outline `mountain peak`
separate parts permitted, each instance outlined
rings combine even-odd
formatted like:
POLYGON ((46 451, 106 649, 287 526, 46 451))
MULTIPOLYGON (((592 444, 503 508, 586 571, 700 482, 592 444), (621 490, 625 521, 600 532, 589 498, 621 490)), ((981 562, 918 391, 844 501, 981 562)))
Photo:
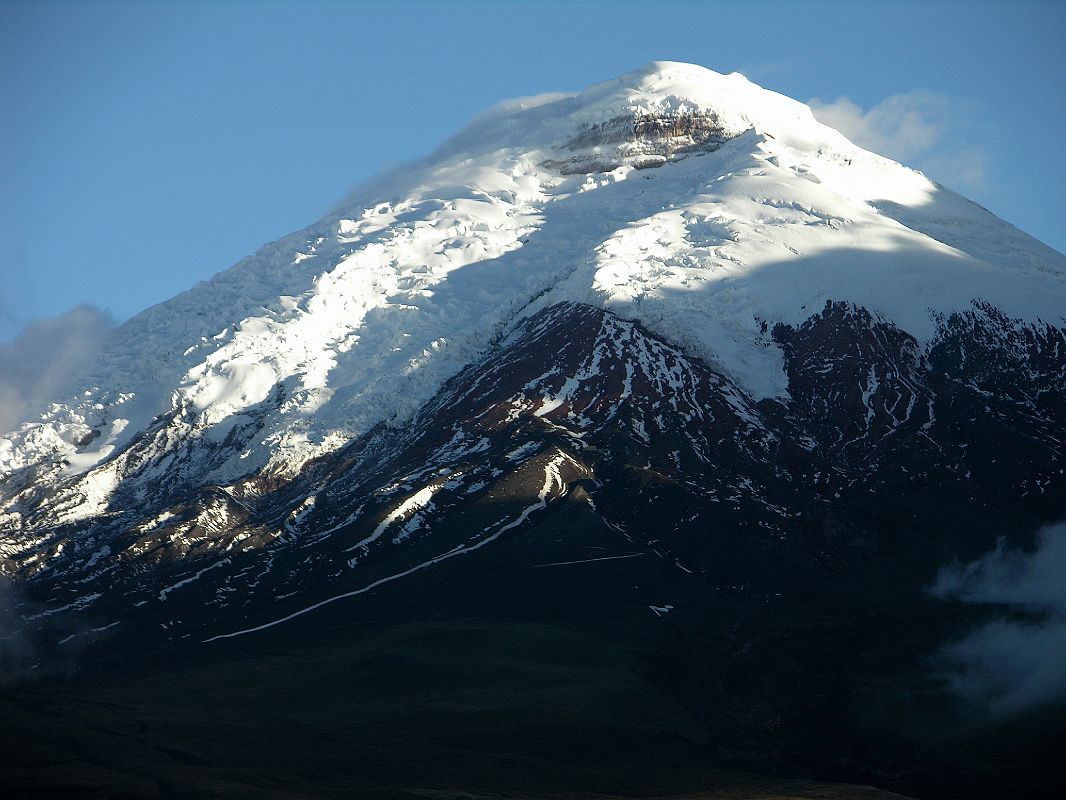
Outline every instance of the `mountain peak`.
POLYGON ((614 79, 600 82, 589 87, 586 92, 593 91, 600 87, 618 85, 639 91, 648 95, 663 94, 698 95, 715 85, 732 84, 737 86, 746 85, 755 89, 760 88, 739 73, 723 74, 700 65, 684 62, 658 60, 649 62, 614 79))
POLYGON ((578 96, 595 103, 607 96, 621 94, 631 102, 643 101, 650 104, 686 104, 708 110, 713 108, 721 112, 728 111, 730 106, 763 106, 776 100, 794 109, 804 105, 789 98, 767 90, 754 83, 738 72, 723 74, 697 64, 671 61, 653 61, 614 79, 593 84, 578 96))
MULTIPOLYGON (((592 149, 577 160, 580 168, 568 168, 564 172, 602 171, 632 162, 627 147, 618 153, 604 152, 603 146, 655 139, 659 145, 640 148, 668 157, 679 150, 706 149, 707 139, 715 145, 751 129, 790 141, 841 144, 847 142, 837 132, 817 122, 807 105, 757 85, 738 73, 722 74, 698 65, 671 61, 654 61, 619 77, 594 84, 578 93, 540 95, 506 101, 480 117, 441 148, 438 155, 451 156, 457 152, 509 148, 573 151, 592 149), (588 170, 579 165, 585 160, 601 168, 588 170), (679 136, 678 142, 665 141, 679 136)), ((636 166, 658 166, 638 161, 636 166)))

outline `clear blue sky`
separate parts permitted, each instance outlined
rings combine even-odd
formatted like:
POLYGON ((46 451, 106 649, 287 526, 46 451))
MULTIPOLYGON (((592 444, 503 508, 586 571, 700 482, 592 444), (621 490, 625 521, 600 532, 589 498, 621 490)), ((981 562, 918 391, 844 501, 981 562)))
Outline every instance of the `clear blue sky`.
POLYGON ((584 87, 655 59, 691 61, 723 72, 740 71, 764 86, 803 100, 849 98, 845 111, 910 157, 904 159, 1060 250, 1066 250, 1066 159, 1061 142, 1066 126, 1066 3, 978 2, 495 3, 69 2, 4 2, 0 14, 0 342, 13 338, 24 325, 86 302, 104 308, 119 321, 224 269, 260 245, 316 220, 355 183, 383 168, 426 152, 480 111, 505 97, 584 87), (880 131, 900 108, 916 115, 907 130, 880 131))

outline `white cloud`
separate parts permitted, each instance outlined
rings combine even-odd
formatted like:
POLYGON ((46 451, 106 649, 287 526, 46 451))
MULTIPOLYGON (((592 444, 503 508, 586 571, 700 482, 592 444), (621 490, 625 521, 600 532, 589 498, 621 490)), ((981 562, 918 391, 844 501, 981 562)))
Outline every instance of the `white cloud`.
POLYGON ((1066 699, 1066 523, 1046 527, 1038 534, 1037 549, 1031 553, 1007 549, 1002 539, 991 553, 965 566, 956 564, 942 569, 932 590, 933 595, 963 602, 1006 606, 1013 612, 980 627, 944 649, 941 655, 948 667, 947 679, 955 692, 987 704, 995 713, 1011 713, 1044 703, 1066 699))
POLYGON ((68 388, 72 379, 82 372, 98 351, 114 325, 109 316, 94 306, 81 305, 55 318, 34 322, 27 326, 13 342, 0 345, 0 433, 12 430, 20 423, 31 419, 68 388))
POLYGON ((942 147, 936 152, 925 155, 919 161, 922 170, 931 177, 947 185, 961 189, 980 190, 987 188, 988 160, 985 152, 981 147, 962 147, 948 152, 942 147))
POLYGON ((838 130, 861 147, 921 169, 935 179, 952 186, 968 189, 981 189, 985 183, 987 161, 983 149, 966 143, 962 122, 966 116, 959 103, 944 95, 922 90, 890 96, 867 110, 844 96, 828 103, 816 98, 808 102, 818 120, 838 130))

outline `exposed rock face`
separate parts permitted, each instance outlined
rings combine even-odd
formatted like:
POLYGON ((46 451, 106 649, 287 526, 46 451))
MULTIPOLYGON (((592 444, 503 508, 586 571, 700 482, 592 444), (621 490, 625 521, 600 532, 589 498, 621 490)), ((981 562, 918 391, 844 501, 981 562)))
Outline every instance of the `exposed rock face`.
POLYGON ((609 171, 624 165, 630 165, 640 169, 658 167, 672 160, 694 152, 711 152, 733 137, 714 112, 694 111, 669 111, 658 114, 639 114, 616 117, 608 121, 591 125, 567 142, 565 147, 576 153, 570 159, 550 160, 544 163, 565 175, 609 171))
POLYGON ((945 374, 998 397, 1009 398, 1030 409, 1042 419, 1061 425, 1066 424, 1066 341, 1063 330, 1050 325, 1026 325, 1009 318, 987 301, 974 302, 973 309, 952 314, 941 321, 941 334, 931 348, 929 356, 931 365, 945 374))

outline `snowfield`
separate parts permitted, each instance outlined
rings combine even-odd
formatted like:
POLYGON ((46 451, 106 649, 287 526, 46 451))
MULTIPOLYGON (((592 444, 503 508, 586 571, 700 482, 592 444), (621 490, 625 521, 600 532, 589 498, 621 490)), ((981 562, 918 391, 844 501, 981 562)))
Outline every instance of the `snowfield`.
MULTIPOLYGON (((967 308, 974 298, 987 299, 1011 317, 1062 325, 1066 308, 1066 257, 911 169, 857 147, 815 119, 807 106, 754 85, 739 74, 723 75, 692 65, 657 62, 574 95, 552 95, 503 103, 417 164, 377 180, 323 220, 264 247, 232 268, 125 323, 64 401, 0 440, 0 530, 26 532, 38 525, 20 511, 21 470, 35 467, 34 484, 62 487, 39 524, 76 521, 104 512, 117 485, 171 469, 220 486, 262 469, 285 477, 383 421, 399 426, 449 378, 529 315, 560 301, 587 302, 641 323, 727 374, 756 399, 787 393, 781 350, 769 335, 776 323, 799 324, 831 299, 860 304, 928 343, 935 333, 936 314, 967 308), (147 430, 144 447, 122 449, 147 430)), ((412 521, 431 495, 407 508, 390 536, 412 521)))

